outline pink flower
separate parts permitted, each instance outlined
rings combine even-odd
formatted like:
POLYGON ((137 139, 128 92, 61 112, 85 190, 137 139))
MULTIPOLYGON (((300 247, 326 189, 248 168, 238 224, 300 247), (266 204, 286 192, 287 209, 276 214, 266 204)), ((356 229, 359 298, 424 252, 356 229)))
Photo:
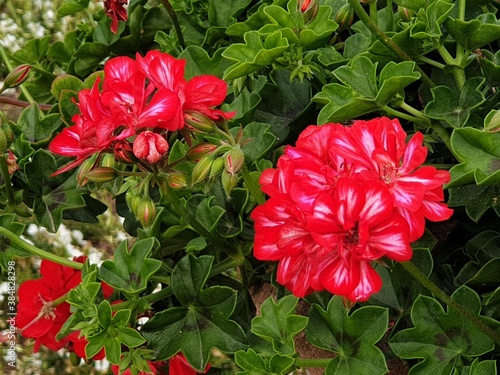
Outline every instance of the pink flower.
POLYGON ((106 15, 112 19, 111 28, 110 28, 113 33, 116 34, 118 29, 118 21, 127 21, 128 18, 126 9, 123 6, 128 4, 128 0, 104 0, 104 8, 106 15))

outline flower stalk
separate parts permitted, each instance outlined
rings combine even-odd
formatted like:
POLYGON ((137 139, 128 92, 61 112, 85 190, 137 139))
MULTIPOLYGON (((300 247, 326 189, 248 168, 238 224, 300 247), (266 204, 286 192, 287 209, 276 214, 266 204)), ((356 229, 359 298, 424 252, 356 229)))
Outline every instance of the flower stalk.
POLYGON ((169 0, 161 0, 162 3, 165 8, 169 14, 173 23, 176 34, 178 38, 179 44, 183 50, 184 49, 187 48, 186 47, 184 39, 180 25, 177 15, 171 4, 169 0))

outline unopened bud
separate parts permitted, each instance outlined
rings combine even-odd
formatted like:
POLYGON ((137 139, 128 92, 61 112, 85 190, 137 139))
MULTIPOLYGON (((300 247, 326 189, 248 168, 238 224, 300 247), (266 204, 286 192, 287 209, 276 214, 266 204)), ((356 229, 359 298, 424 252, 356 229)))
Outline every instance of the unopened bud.
POLYGON ((195 166, 192 172, 192 184, 194 185, 204 180, 208 175, 211 169, 212 163, 213 163, 213 159, 210 155, 204 157, 198 161, 198 162, 195 166))
POLYGON ((318 12, 319 8, 319 4, 318 0, 299 0, 298 3, 298 8, 303 15, 304 17, 304 21, 307 23, 311 22, 316 16, 318 12))
POLYGON ((221 177, 221 181, 222 185, 227 197, 229 198, 231 194, 232 191, 236 185, 238 181, 238 175, 233 175, 224 170, 222 173, 221 177))
POLYGON ((235 146, 229 151, 224 154, 224 165, 225 169, 228 173, 233 175, 238 173, 242 168, 244 164, 245 160, 244 154, 242 150, 239 146, 235 146))
POLYGON ((137 162, 137 158, 135 156, 133 152, 132 145, 128 142, 124 140, 123 140, 116 143, 113 149, 114 153, 114 156, 117 161, 129 164, 132 164, 137 162))
POLYGON ((187 158, 192 161, 197 161, 201 159, 203 157, 213 152, 218 148, 214 145, 209 143, 201 143, 197 145, 188 150, 187 154, 187 158))
POLYGON ((185 174, 181 172, 173 171, 168 173, 168 177, 167 180, 170 186, 174 189, 179 189, 184 188, 187 184, 187 180, 185 174))
POLYGON ((88 181, 88 179, 86 175, 92 168, 93 167, 95 162, 93 158, 85 160, 81 165, 80 165, 77 176, 77 183, 81 186, 85 186, 88 181))
POLYGON ((401 19, 406 22, 410 21, 411 19, 415 14, 413 11, 407 8, 400 6, 398 6, 398 13, 401 19))
POLYGON ((27 64, 23 64, 14 68, 5 78, 4 83, 0 92, 1 92, 9 88, 13 88, 18 86, 27 80, 31 69, 31 65, 27 64))
POLYGON ((150 197, 142 197, 138 205, 137 213, 137 217, 143 226, 147 228, 153 223, 156 216, 156 207, 154 203, 150 197))
POLYGON ((338 32, 347 28, 353 23, 354 14, 353 10, 349 2, 341 7, 335 16, 335 17, 334 21, 339 25, 338 32))
POLYGON ((113 168, 115 167, 115 160, 113 155, 109 154, 105 154, 102 158, 100 163, 102 167, 106 167, 113 168))
POLYGON ((212 164, 209 176, 210 178, 214 177, 220 173, 224 168, 224 159, 222 158, 216 158, 212 164))
POLYGON ((141 196, 140 196, 136 194, 131 190, 127 190, 125 198, 128 206, 131 211, 132 211, 136 216, 138 211, 139 203, 141 200, 141 196))
POLYGON ((202 132, 204 133, 212 131, 215 127, 215 123, 208 117, 198 112, 185 112, 184 117, 186 124, 190 130, 197 132, 202 132))
POLYGON ((139 134, 138 134, 133 144, 133 152, 136 157, 140 159, 144 159, 153 164, 156 163, 165 155, 169 148, 169 145, 166 139, 159 134, 151 131, 145 131, 139 134))
POLYGON ((85 175, 90 181, 95 182, 102 183, 112 181, 117 176, 116 171, 114 168, 106 167, 96 167, 87 172, 85 175))
POLYGON ((19 169, 19 165, 17 163, 17 158, 10 149, 8 152, 8 155, 6 159, 7 162, 8 172, 11 175, 16 171, 19 169))

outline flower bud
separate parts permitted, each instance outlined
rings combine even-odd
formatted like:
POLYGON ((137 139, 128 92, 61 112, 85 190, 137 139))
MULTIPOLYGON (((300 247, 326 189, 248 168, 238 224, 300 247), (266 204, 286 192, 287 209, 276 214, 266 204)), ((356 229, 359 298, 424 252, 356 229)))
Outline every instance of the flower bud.
POLYGON ((31 65, 27 64, 23 64, 14 68, 6 77, 2 87, 0 91, 1 92, 9 88, 14 88, 18 86, 27 80, 31 69, 31 65))
POLYGON ((19 165, 17 163, 17 158, 10 149, 8 152, 8 155, 6 159, 7 162, 8 172, 11 175, 16 171, 19 169, 19 165))
POLYGON ((149 227, 153 223, 156 216, 156 207, 154 203, 150 197, 142 197, 138 204, 137 213, 137 217, 141 223, 145 227, 149 227))
POLYGON ((184 188, 187 184, 187 182, 185 174, 181 172, 175 171, 173 171, 168 173, 168 175, 167 180, 170 186, 174 189, 179 189, 184 188))
POLYGON ((298 3, 298 8, 303 15, 304 17, 304 21, 307 23, 311 22, 316 16, 318 12, 319 8, 319 4, 318 0, 299 0, 298 3))
POLYGON ((136 194, 131 190, 127 190, 125 198, 128 206, 131 211, 136 215, 137 215, 139 203, 141 200, 141 196, 140 196, 136 194))
POLYGON ((233 175, 238 173, 242 168, 244 164, 245 159, 244 154, 240 147, 236 146, 229 151, 224 154, 224 165, 225 169, 229 174, 233 175))
POLYGON ((133 164, 137 162, 137 159, 134 154, 133 151, 132 147, 130 143, 124 140, 121 140, 115 144, 113 149, 114 153, 114 156, 117 161, 129 164, 133 164))
POLYGON ((191 180, 193 185, 194 185, 204 180, 208 175, 211 169, 212 163, 213 163, 213 159, 210 154, 209 156, 204 157, 198 161, 193 170, 191 180))
POLYGON ((197 145, 188 150, 187 154, 187 158, 192 161, 197 161, 199 160, 203 157, 213 152, 218 148, 214 145, 209 143, 201 143, 197 145))
POLYGON ((112 181, 117 175, 116 171, 114 168, 106 167, 97 167, 92 169, 85 174, 85 176, 89 180, 93 182, 103 183, 106 182, 112 181))
POLYGON ((224 168, 224 159, 219 157, 220 158, 215 159, 212 164, 209 176, 211 178, 219 174, 224 168))
POLYGON ((407 8, 400 6, 398 6, 398 13, 402 20, 408 23, 415 14, 413 11, 407 8))
POLYGON ((189 129, 196 132, 202 132, 204 133, 212 131, 215 127, 215 123, 210 118, 203 114, 198 112, 186 112, 184 115, 185 122, 189 129))
POLYGON ((105 154, 102 158, 100 163, 102 167, 105 167, 114 168, 115 164, 115 160, 113 155, 109 154, 105 154))
POLYGON ((139 134, 138 134, 133 144, 133 152, 136 157, 140 159, 144 159, 151 163, 156 163, 165 155, 169 148, 167 140, 159 134, 155 133, 151 131, 145 131, 139 134))
POLYGON ((85 175, 91 170, 94 165, 95 161, 93 158, 85 160, 81 165, 80 165, 77 176, 77 181, 78 185, 83 186, 81 187, 85 186, 88 181, 88 179, 85 175))
POLYGON ((354 14, 353 10, 349 2, 341 7, 335 16, 335 17, 334 21, 339 25, 338 32, 347 28, 353 23, 354 14))
POLYGON ((228 173, 225 169, 222 173, 221 177, 221 181, 222 185, 227 197, 229 198, 230 196, 232 191, 236 185, 238 181, 238 175, 232 175, 228 173))

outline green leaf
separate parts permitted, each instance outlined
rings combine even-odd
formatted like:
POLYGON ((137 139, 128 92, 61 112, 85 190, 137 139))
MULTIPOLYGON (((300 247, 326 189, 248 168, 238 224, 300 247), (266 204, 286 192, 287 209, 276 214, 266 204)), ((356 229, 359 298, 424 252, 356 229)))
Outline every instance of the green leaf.
POLYGON ((308 340, 314 345, 326 350, 336 352, 337 356, 328 364, 325 374, 381 374, 388 372, 383 352, 375 345, 383 336, 387 329, 388 323, 388 312, 385 308, 374 306, 364 306, 356 310, 350 315, 339 296, 333 296, 328 305, 327 310, 323 310, 319 305, 314 304, 309 316, 309 322, 306 330, 308 340))
POLYGON ((293 338, 306 327, 308 321, 307 317, 293 314, 299 299, 292 295, 288 295, 280 299, 276 304, 271 296, 263 302, 260 309, 262 315, 252 319, 252 326, 251 331, 256 335, 268 341, 271 341, 276 351, 285 354, 291 354, 295 353, 295 346, 293 338))
POLYGON ((317 121, 318 124, 324 124, 330 122, 341 122, 362 116, 378 109, 377 104, 372 100, 359 97, 351 88, 335 83, 323 86, 322 91, 315 95, 312 100, 324 105, 319 114, 317 121))
POLYGON ((101 43, 93 42, 88 42, 82 44, 75 53, 74 56, 75 59, 74 68, 76 74, 83 77, 98 69, 99 65, 105 58, 109 56, 109 49, 107 45, 101 43))
MULTIPOLYGON (((475 357, 480 356, 494 349, 494 341, 476 328, 467 320, 450 307, 446 313, 439 302, 430 297, 421 296, 416 299, 411 312, 411 318, 415 327, 398 332, 390 341, 390 345, 395 354, 401 358, 408 359, 423 359, 417 365, 413 366, 409 373, 411 375, 417 374, 422 375, 446 375, 450 374, 457 360, 461 357, 475 357)), ((478 295, 470 288, 463 286, 453 293, 451 297, 477 317, 481 310, 481 303, 478 295)))
POLYGON ((477 358, 472 362, 471 366, 465 366, 462 371, 461 375, 490 375, 497 374, 497 368, 495 360, 488 360, 480 361, 477 358))
POLYGON ((251 0, 234 0, 230 2, 211 1, 209 7, 208 12, 208 16, 210 24, 214 26, 228 27, 229 25, 234 23, 236 20, 235 16, 241 13, 251 2, 251 0))
POLYGON ((211 58, 206 50, 196 45, 191 45, 184 49, 178 57, 186 60, 186 68, 185 75, 186 79, 192 78, 192 77, 205 74, 211 74, 222 78, 225 70, 232 64, 222 57, 223 49, 218 49, 211 58))
MULTIPOLYGON (((246 157, 250 159, 253 162, 257 161, 265 155, 272 147, 276 139, 276 137, 269 131, 270 125, 266 123, 252 122, 243 127, 243 143, 242 149, 246 157)), ((233 128, 231 133, 237 132, 238 128, 233 128)))
POLYGON ((465 206, 466 212, 470 219, 477 223, 490 208, 494 209, 498 216, 500 216, 500 187, 498 184, 494 184, 485 186, 478 186, 475 184, 470 184, 454 187, 449 189, 449 196, 448 205, 451 207, 465 206))
POLYGON ((485 100, 484 96, 481 89, 485 81, 484 77, 474 77, 467 80, 461 91, 457 92, 446 86, 440 85, 431 89, 433 100, 426 105, 424 112, 428 117, 445 121, 454 128, 459 128, 465 126, 473 110, 481 105, 485 100))
POLYGON ((24 134, 25 139, 36 147, 45 147, 52 138, 53 134, 62 126, 61 117, 57 114, 44 115, 37 104, 32 104, 23 110, 19 118, 18 123, 13 129, 16 134, 24 134))
POLYGON ((56 78, 52 83, 51 93, 57 101, 59 101, 63 90, 70 90, 74 92, 80 92, 84 87, 83 82, 78 78, 74 76, 70 75, 61 75, 56 78))
POLYGON ((379 81, 379 86, 380 88, 374 101, 380 106, 383 106, 387 104, 408 85, 416 81, 420 78, 420 73, 414 71, 415 66, 415 62, 407 62, 395 63, 392 61, 385 65, 380 74, 379 81))
POLYGON ((175 266, 172 272, 171 278, 173 293, 183 306, 187 306, 193 303, 205 285, 212 267, 213 257, 205 255, 204 256, 196 257, 194 255, 188 254, 181 259, 175 266))
POLYGON ((446 19, 453 8, 453 5, 446 1, 438 0, 431 0, 429 4, 417 11, 417 21, 412 26, 410 32, 412 38, 419 39, 425 39, 440 38, 442 35, 441 26, 446 19))
POLYGON ((500 140, 500 133, 493 133, 487 132, 477 129, 467 127, 454 130, 451 136, 451 144, 453 152, 459 163, 450 169, 451 181, 447 187, 454 187, 466 184, 475 183, 479 185, 490 185, 500 182, 500 150, 498 147, 500 140))
POLYGON ((473 51, 500 38, 500 26, 497 21, 496 16, 492 13, 487 13, 479 16, 477 19, 466 21, 449 17, 444 24, 447 30, 454 39, 464 48, 469 51, 473 51))
POLYGON ((269 65, 289 47, 287 39, 283 37, 281 32, 277 31, 263 38, 257 31, 250 31, 244 34, 244 43, 233 43, 222 52, 222 56, 227 59, 234 62, 232 66, 227 69, 224 74, 223 79, 228 80, 234 79, 243 76, 247 75, 269 65))
POLYGON ((60 18, 71 15, 73 15, 81 11, 85 10, 85 7, 76 3, 66 2, 60 6, 57 11, 57 17, 60 18))
POLYGON ((231 353, 247 348, 247 340, 243 331, 237 323, 229 319, 235 307, 236 301, 236 295, 231 288, 220 286, 215 286, 201 291, 196 301, 188 307, 173 307, 155 314, 155 316, 146 323, 141 331, 149 343, 149 347, 157 352, 156 359, 161 360, 167 359, 181 350, 192 367, 198 371, 204 371, 210 356, 211 349, 215 347, 222 351, 231 353))
POLYGON ((269 373, 269 369, 265 362, 263 357, 258 354, 252 349, 248 349, 247 351, 239 351, 235 353, 235 361, 237 365, 245 371, 238 372, 237 374, 242 375, 256 375, 267 374, 269 373))
POLYGON ((82 196, 87 192, 78 187, 75 174, 73 174, 69 177, 62 175, 55 177, 50 177, 57 169, 55 159, 51 154, 43 150, 37 150, 32 156, 31 161, 27 162, 25 166, 25 172, 27 181, 35 196, 34 205, 33 210, 38 222, 51 232, 56 232, 62 220, 62 215, 64 210, 79 208, 85 206, 85 201, 82 196))
POLYGON ((333 71, 334 76, 342 82, 346 86, 350 87, 357 97, 374 99, 377 95, 377 90, 376 73, 377 63, 372 63, 366 56, 359 56, 350 61, 349 65, 343 66, 333 71))
POLYGON ((149 258, 150 253, 159 246, 157 240, 153 238, 148 238, 136 242, 128 252, 128 241, 121 242, 115 252, 113 261, 109 260, 104 261, 99 270, 99 274, 100 278, 114 288, 127 293, 136 294, 146 289, 148 280, 161 266, 161 261, 155 259, 149 258))
MULTIPOLYGON (((13 260, 14 256, 27 257, 31 256, 31 253, 16 246, 12 244, 2 236, 0 236, 0 267, 5 270, 9 269, 8 268, 8 262, 13 260)), ((19 236, 23 235, 25 225, 15 221, 17 215, 9 213, 5 213, 0 215, 0 226, 19 236)))

